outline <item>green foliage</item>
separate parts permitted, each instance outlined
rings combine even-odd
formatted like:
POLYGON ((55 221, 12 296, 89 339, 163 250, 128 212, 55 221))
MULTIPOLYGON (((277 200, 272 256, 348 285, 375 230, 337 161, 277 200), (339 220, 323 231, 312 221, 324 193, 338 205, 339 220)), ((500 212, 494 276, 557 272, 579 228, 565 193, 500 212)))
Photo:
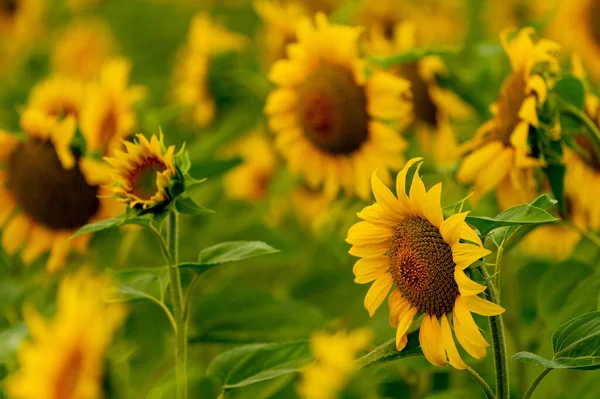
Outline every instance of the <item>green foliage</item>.
POLYGON ((530 363, 547 368, 551 368, 585 370, 595 370, 600 368, 600 312, 591 312, 575 318, 567 322, 559 327, 552 336, 552 342, 554 355, 552 359, 546 359, 530 352, 520 352, 514 355, 512 359, 526 363, 530 363))
POLYGON ((582 109, 584 105, 585 95, 585 90, 583 85, 581 81, 574 77, 570 76, 566 76, 557 82, 553 90, 553 92, 563 99, 565 101, 580 109, 582 109))
POLYGON ((165 293, 169 284, 168 267, 161 267, 159 268, 139 268, 123 270, 107 270, 108 274, 118 282, 118 288, 114 291, 106 293, 105 300, 111 302, 131 301, 133 300, 146 299, 158 303, 164 303, 165 293))
POLYGON ((291 342, 289 343, 257 344, 244 346, 222 353, 213 360, 207 369, 207 375, 219 383, 223 390, 238 388, 289 374, 298 372, 313 359, 307 342, 291 342))
POLYGON ((390 340, 381 345, 371 352, 365 355, 357 360, 358 367, 362 368, 374 365, 385 363, 396 360, 410 357, 422 355, 418 337, 418 332, 414 332, 409 334, 408 335, 408 341, 406 346, 401 352, 397 351, 395 339, 390 340))

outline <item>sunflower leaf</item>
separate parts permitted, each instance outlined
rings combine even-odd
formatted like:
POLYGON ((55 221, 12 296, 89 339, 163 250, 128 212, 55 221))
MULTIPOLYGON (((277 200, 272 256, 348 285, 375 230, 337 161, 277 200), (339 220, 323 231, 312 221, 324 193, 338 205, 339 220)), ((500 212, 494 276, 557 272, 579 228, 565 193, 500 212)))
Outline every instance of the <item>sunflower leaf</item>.
POLYGON ((549 203, 556 203, 556 201, 551 199, 546 195, 542 195, 535 200, 530 204, 522 204, 508 209, 502 212, 495 217, 475 216, 467 215, 466 222, 474 226, 480 231, 481 235, 485 235, 498 228, 509 226, 517 226, 543 224, 558 221, 559 219, 553 216, 544 209, 549 203))
POLYGON ((529 352, 520 352, 514 355, 512 359, 525 363, 532 363, 547 368, 571 369, 580 370, 593 370, 600 369, 600 312, 595 311, 585 314, 575 318, 565 323, 558 328, 552 336, 552 340, 554 355, 550 360, 529 352))
POLYGON ((169 283, 168 267, 160 267, 158 268, 139 268, 124 270, 120 270, 108 269, 107 272, 118 284, 115 289, 105 293, 104 300, 108 302, 123 302, 144 299, 150 300, 157 303, 163 303, 165 293, 169 283))
POLYGON ((584 105, 585 95, 585 90, 582 82, 578 79, 572 76, 567 76, 558 81, 554 87, 553 91, 566 101, 580 109, 582 109, 584 105))
POLYGON ((313 359, 308 342, 302 341, 298 342, 263 344, 256 344, 244 346, 222 353, 213 359, 207 370, 207 375, 215 381, 225 390, 239 388, 286 375, 298 372, 313 359))
POLYGON ((419 343, 418 332, 416 331, 408 334, 408 341, 406 347, 401 351, 396 350, 396 343, 394 338, 381 345, 369 353, 363 356, 356 361, 357 367, 361 368, 405 358, 422 355, 422 351, 419 343))
POLYGON ((190 175, 199 177, 204 178, 217 177, 222 175, 234 168, 242 163, 242 159, 238 157, 230 159, 224 160, 198 161, 194 163, 189 172, 190 175))
POLYGON ((212 214, 216 213, 213 210, 203 207, 195 202, 192 198, 185 196, 179 196, 174 202, 175 209, 179 212, 184 214, 201 215, 212 214))

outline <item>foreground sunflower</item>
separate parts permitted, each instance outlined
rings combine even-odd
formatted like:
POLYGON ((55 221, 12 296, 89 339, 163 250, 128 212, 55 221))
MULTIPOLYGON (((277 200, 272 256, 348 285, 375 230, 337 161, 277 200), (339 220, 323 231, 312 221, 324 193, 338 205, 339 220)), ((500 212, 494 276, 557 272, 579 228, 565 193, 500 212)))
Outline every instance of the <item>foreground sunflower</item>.
POLYGON ((478 296, 486 287, 473 281, 465 274, 465 270, 478 259, 487 255, 491 252, 484 248, 478 236, 465 222, 467 212, 454 215, 444 220, 440 203, 441 183, 427 191, 418 173, 421 158, 414 158, 408 162, 397 176, 397 198, 374 173, 371 180, 376 203, 363 209, 358 215, 363 221, 352 226, 348 233, 347 242, 353 245, 348 253, 361 258, 354 266, 355 282, 362 284, 374 282, 365 297, 365 306, 371 317, 382 303, 394 285, 395 289, 389 297, 390 324, 397 329, 396 346, 400 352, 406 345, 408 329, 417 314, 424 314, 419 335, 421 348, 427 360, 438 367, 449 363, 457 369, 467 368, 457 350, 448 318, 451 314, 456 339, 471 356, 478 359, 485 356, 488 344, 483 337, 473 319, 471 312, 487 316, 499 315, 505 309, 478 296), (417 163, 408 196, 405 187, 408 170, 417 163))
POLYGON ((330 399, 339 398, 356 368, 355 361, 358 352, 368 347, 372 339, 372 331, 365 329, 361 329, 348 333, 342 331, 335 334, 322 332, 314 334, 311 340, 311 349, 316 359, 315 363, 311 364, 303 370, 301 380, 298 385, 298 394, 303 399, 330 399))
POLYGON ((122 324, 126 314, 122 304, 106 304, 102 298, 103 293, 111 286, 102 276, 97 276, 88 271, 81 271, 77 274, 66 277, 60 282, 57 301, 57 311, 51 321, 46 320, 32 308, 25 308, 25 318, 32 340, 24 342, 18 349, 19 371, 7 379, 6 388, 9 397, 23 399, 99 399, 105 397, 103 390, 103 381, 107 351, 115 333, 122 324))
POLYGON ((208 80, 208 76, 212 61, 215 56, 229 52, 240 52, 247 44, 247 40, 243 35, 228 31, 225 27, 212 20, 208 14, 201 13, 194 16, 190 25, 187 41, 179 53, 174 71, 173 81, 172 96, 174 103, 189 109, 185 114, 185 118, 189 118, 197 127, 204 127, 210 124, 215 117, 216 107, 208 80))
POLYGON ((137 119, 134 107, 145 95, 145 89, 141 86, 129 86, 129 77, 131 69, 131 63, 123 58, 116 58, 108 62, 102 67, 98 81, 89 85, 86 96, 86 100, 81 113, 81 131, 86 140, 88 151, 108 155, 113 148, 117 148, 121 140, 133 134, 137 124, 137 119))
POLYGON ((7 168, 0 171, 0 226, 3 226, 2 245, 7 255, 13 255, 21 250, 21 259, 28 266, 46 252, 51 252, 45 267, 50 273, 58 270, 64 263, 72 248, 81 253, 86 251, 91 235, 83 235, 71 240, 71 234, 89 222, 110 217, 119 212, 116 201, 106 198, 97 198, 104 192, 101 186, 108 184, 110 177, 101 162, 86 156, 71 147, 76 127, 72 116, 57 122, 38 110, 32 109, 24 111, 21 120, 21 127, 26 136, 24 140, 4 131, 0 131, 0 161, 7 168))
POLYGON ((137 134, 137 142, 123 142, 127 152, 115 150, 114 157, 106 157, 105 160, 113 167, 110 172, 116 183, 110 188, 119 201, 128 204, 130 208, 139 207, 145 209, 163 204, 169 200, 168 189, 172 179, 176 174, 176 169, 173 160, 175 146, 166 147, 154 134, 149 141, 141 134, 137 134))
POLYGON ((384 174, 391 169, 399 169, 403 163, 402 152, 407 148, 407 143, 392 126, 410 114, 409 82, 382 71, 372 71, 368 75, 358 54, 357 40, 361 32, 359 28, 330 24, 324 14, 320 13, 316 17, 316 26, 308 19, 303 19, 298 25, 297 32, 298 42, 287 46, 289 58, 274 63, 268 78, 277 85, 277 89, 271 92, 266 103, 265 111, 269 118, 270 129, 276 134, 276 146, 286 159, 292 172, 301 174, 312 189, 323 187, 327 197, 333 197, 342 189, 349 195, 356 194, 362 198, 368 198, 370 194, 368 185, 369 173, 378 167, 384 174))
POLYGON ((559 69, 559 63, 556 57, 558 45, 552 41, 541 39, 535 44, 531 37, 535 31, 531 28, 524 28, 513 39, 509 40, 510 31, 501 35, 502 44, 510 60, 513 72, 506 78, 502 86, 496 103, 492 108, 494 118, 481 126, 473 139, 465 144, 463 150, 471 153, 466 156, 457 173, 458 182, 465 184, 473 183, 474 192, 470 199, 475 203, 500 184, 503 188, 496 191, 498 201, 504 209, 508 203, 523 202, 529 197, 534 186, 533 169, 544 164, 532 155, 528 140, 530 130, 539 127, 538 111, 546 102, 548 90, 552 88, 559 69))
MULTIPOLYGON (((458 152, 458 143, 451 123, 451 119, 464 120, 472 116, 472 110, 456 95, 450 91, 442 88, 437 82, 436 77, 447 74, 447 69, 442 59, 437 56, 427 56, 417 61, 403 64, 389 70, 395 75, 408 80, 411 84, 411 91, 413 102, 411 123, 415 126, 419 143, 423 149, 435 162, 440 167, 449 167, 457 160, 458 152)), ((369 53, 375 56, 384 56, 413 51, 421 46, 420 32, 415 24, 408 22, 403 22, 394 26, 392 33, 383 31, 383 27, 377 25, 372 28, 367 43, 369 53)))

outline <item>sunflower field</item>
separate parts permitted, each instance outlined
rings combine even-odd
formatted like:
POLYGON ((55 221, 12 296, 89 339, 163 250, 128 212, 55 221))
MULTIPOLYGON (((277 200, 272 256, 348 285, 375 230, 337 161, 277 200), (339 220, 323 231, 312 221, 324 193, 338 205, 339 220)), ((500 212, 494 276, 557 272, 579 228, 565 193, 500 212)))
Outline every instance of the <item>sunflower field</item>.
POLYGON ((0 399, 429 399, 600 398, 600 0, 0 0, 0 399))

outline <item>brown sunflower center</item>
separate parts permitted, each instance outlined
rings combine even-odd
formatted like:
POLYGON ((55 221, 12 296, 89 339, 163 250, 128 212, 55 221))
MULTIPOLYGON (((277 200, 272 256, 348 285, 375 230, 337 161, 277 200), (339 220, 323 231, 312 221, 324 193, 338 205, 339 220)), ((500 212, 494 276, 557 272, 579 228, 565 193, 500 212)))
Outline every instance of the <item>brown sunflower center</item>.
POLYGON ((516 73, 511 73, 504 81, 500 91, 497 103, 498 110, 496 118, 497 120, 497 128, 493 133, 494 139, 499 140, 506 144, 510 144, 510 138, 513 131, 520 121, 519 111, 525 98, 525 91, 526 83, 522 76, 516 73))
POLYGON ((316 146, 324 151, 334 154, 348 154, 358 149, 368 136, 368 126, 369 116, 367 112, 367 103, 364 88, 357 85, 351 72, 343 68, 328 66, 322 66, 308 76, 299 91, 298 117, 306 137, 316 146))
POLYGON ((595 0, 590 2, 589 19, 589 23, 591 34, 595 42, 600 45, 600 2, 595 0))
POLYGON ((52 397, 57 399, 62 398, 71 398, 73 395, 78 383, 79 377, 83 367, 84 356, 80 348, 76 348, 66 359, 57 377, 55 386, 54 387, 54 391, 55 395, 52 397))
POLYGON ((581 135, 577 135, 575 138, 576 143, 580 147, 583 152, 583 157, 587 165, 592 168, 596 170, 600 170, 600 160, 597 155, 593 144, 590 139, 586 136, 581 135))
POLYGON ((394 236, 390 239, 391 243, 388 254, 391 274, 395 285, 406 299, 422 313, 440 316, 451 311, 459 292, 454 276, 455 265, 451 248, 444 240, 438 228, 433 225, 428 221, 418 218, 410 218, 404 220, 394 227, 394 236))
POLYGON ((414 113, 417 119, 431 126, 436 127, 438 122, 437 119, 437 107, 432 98, 427 84, 420 75, 417 62, 413 62, 402 65, 400 69, 400 72, 403 77, 410 81, 411 85, 411 90, 413 95, 414 113))
POLYGON ((12 16, 16 14, 17 13, 19 4, 18 5, 18 0, 0 0, 0 14, 3 14, 8 16, 12 16))
POLYGON ((106 147, 117 134, 118 125, 116 113, 116 110, 111 107, 107 111, 101 121, 99 134, 101 135, 101 144, 106 147))
POLYGON ((22 210, 33 219, 52 229, 73 229, 85 225, 98 212, 97 186, 88 185, 84 176, 77 165, 68 170, 64 169, 51 143, 37 140, 30 140, 19 145, 11 155, 8 161, 8 187, 22 210))
POLYGON ((166 166, 160 159, 152 157, 147 159, 141 164, 131 173, 129 178, 131 183, 133 194, 143 200, 150 200, 158 191, 157 178, 157 174, 163 172, 168 168, 166 166))

